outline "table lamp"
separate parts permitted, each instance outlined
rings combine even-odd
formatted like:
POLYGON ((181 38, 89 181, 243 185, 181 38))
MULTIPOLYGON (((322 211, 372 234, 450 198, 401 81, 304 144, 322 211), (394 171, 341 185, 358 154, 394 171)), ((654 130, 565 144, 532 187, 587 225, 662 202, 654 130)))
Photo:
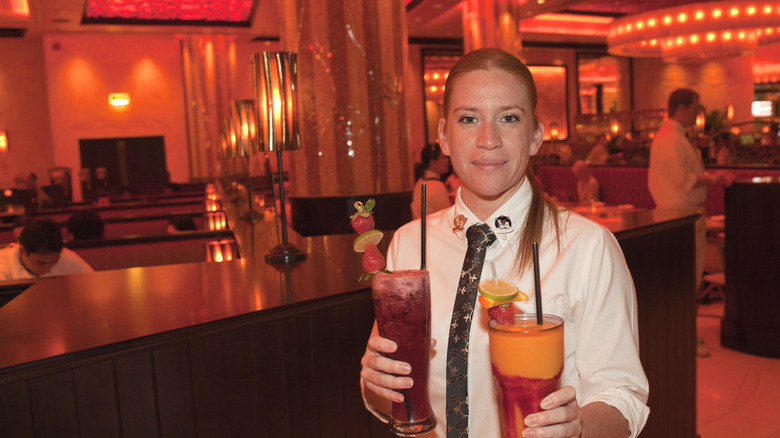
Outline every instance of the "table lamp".
POLYGON ((298 121, 297 78, 297 54, 293 52, 263 52, 253 54, 251 59, 253 84, 253 95, 256 107, 257 145, 259 150, 276 152, 280 203, 277 215, 281 222, 281 242, 275 246, 265 258, 266 262, 270 264, 292 263, 304 260, 307 256, 294 245, 288 242, 284 188, 282 151, 300 149, 301 145, 298 121))
POLYGON ((255 105, 253 100, 236 100, 231 102, 231 108, 232 118, 234 122, 233 127, 235 134, 237 150, 237 156, 241 157, 245 160, 246 182, 246 189, 248 200, 248 211, 241 215, 241 219, 254 222, 262 219, 263 213, 254 210, 251 183, 251 173, 250 168, 251 160, 251 156, 257 152, 257 145, 256 114, 255 105))

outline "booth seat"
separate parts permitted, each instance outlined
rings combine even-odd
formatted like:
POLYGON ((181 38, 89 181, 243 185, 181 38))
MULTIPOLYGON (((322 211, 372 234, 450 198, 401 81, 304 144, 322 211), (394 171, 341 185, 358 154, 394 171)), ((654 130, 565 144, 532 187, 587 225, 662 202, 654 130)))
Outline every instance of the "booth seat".
MULTIPOLYGON (((126 236, 145 236, 165 234, 169 223, 170 219, 177 215, 159 215, 161 216, 141 217, 130 219, 111 218, 105 221, 104 238, 108 239, 119 238, 126 236)), ((184 215, 192 218, 197 230, 205 230, 203 222, 203 213, 189 213, 184 215)))
MULTIPOLYGON (((591 173, 600 182, 600 200, 608 205, 633 204, 636 208, 653 209, 655 205, 647 187, 647 167, 611 166, 590 166, 591 173)), ((539 166, 537 171, 546 189, 560 197, 567 197, 571 200, 576 200, 576 179, 573 174, 571 166, 539 166)))
MULTIPOLYGON (((198 232, 168 235, 129 237, 114 239, 99 239, 69 242, 65 246, 74 251, 97 271, 117 269, 187 263, 203 262, 208 261, 207 252, 207 246, 209 242, 223 240, 235 240, 232 231, 217 231, 215 232, 198 232)), ((237 253, 233 258, 241 258, 237 253)))
MULTIPOLYGON (((609 205, 631 204, 638 208, 656 208, 647 186, 647 167, 619 166, 598 166, 594 165, 590 167, 592 175, 600 182, 600 193, 601 201, 609 205)), ((546 189, 553 194, 562 195, 572 200, 576 200, 576 180, 572 172, 571 166, 546 165, 538 167, 537 171, 546 189)), ((739 179, 747 179, 766 176, 776 178, 780 177, 780 169, 770 169, 757 167, 749 168, 718 168, 708 169, 709 173, 720 171, 732 173, 739 179)), ((710 187, 705 207, 707 216, 724 215, 724 187, 720 185, 715 185, 710 187)))

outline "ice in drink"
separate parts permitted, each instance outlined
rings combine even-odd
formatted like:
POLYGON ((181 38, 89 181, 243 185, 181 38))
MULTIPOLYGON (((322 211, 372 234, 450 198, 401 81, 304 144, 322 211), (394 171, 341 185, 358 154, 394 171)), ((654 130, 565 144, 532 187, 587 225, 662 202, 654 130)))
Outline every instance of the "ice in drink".
POLYGON ((428 377, 430 360, 431 338, 430 303, 430 283, 428 271, 422 270, 408 270, 389 273, 377 272, 372 281, 372 290, 376 320, 380 336, 392 340, 398 344, 397 352, 386 355, 393 359, 408 362, 411 366, 411 377, 414 383, 412 388, 403 391, 405 402, 393 404, 390 423, 391 431, 400 436, 415 436, 432 430, 436 424, 428 396, 428 377))
POLYGON ((559 388, 561 374, 563 367, 563 320, 556 316, 544 315, 543 324, 538 326, 535 314, 516 314, 514 324, 500 324, 493 319, 488 323, 489 333, 489 344, 493 373, 500 404, 500 415, 503 438, 522 437, 524 416, 541 411, 540 403, 542 399, 559 388))

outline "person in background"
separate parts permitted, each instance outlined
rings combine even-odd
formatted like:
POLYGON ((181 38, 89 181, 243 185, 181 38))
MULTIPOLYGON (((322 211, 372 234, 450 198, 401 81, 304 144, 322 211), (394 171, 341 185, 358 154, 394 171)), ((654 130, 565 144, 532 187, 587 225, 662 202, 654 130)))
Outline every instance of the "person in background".
MULTIPOLYGON (((534 291, 533 242, 539 242, 539 263, 544 312, 564 318, 564 361, 560 387, 541 402, 542 411, 525 417, 524 437, 637 437, 649 416, 647 404, 649 385, 638 354, 637 301, 633 282, 619 245, 613 234, 598 224, 568 210, 561 210, 542 193, 529 164, 541 147, 545 127, 536 114, 537 92, 531 72, 518 58, 500 49, 484 48, 468 52, 454 65, 445 82, 444 116, 438 123, 438 138, 443 152, 451 157, 452 165, 463 183, 453 206, 427 216, 426 242, 431 298, 431 335, 436 342, 431 353, 429 395, 438 423, 430 438, 467 434, 476 438, 500 438, 499 406, 495 392, 488 342, 488 312, 475 307, 477 282, 491 275, 493 262, 498 276, 515 284, 521 290, 534 291), (465 324, 468 353, 465 372, 451 378, 467 378, 468 394, 466 399, 448 396, 448 358, 463 356, 448 348, 465 324), (483 229, 486 242, 495 239, 484 251, 484 269, 472 277, 460 269, 467 253, 467 235, 483 229), (469 301, 461 306, 453 305, 465 292, 469 301), (464 413, 467 404, 468 419, 447 417, 464 413)), ((361 387, 367 409, 381 419, 391 401, 403 403, 403 391, 416 383, 409 378, 410 364, 385 357, 397 349, 395 342, 380 336, 375 324, 361 362, 361 387)), ((397 229, 387 252, 387 270, 420 269, 421 221, 417 219, 397 229)), ((536 302, 532 295, 528 301, 514 303, 518 312, 534 313, 536 302)))
POLYGON ((39 219, 31 222, 25 226, 19 238, 19 244, 10 246, 0 250, 0 280, 9 280, 44 277, 93 272, 92 268, 74 252, 64 247, 60 226, 51 219, 39 219))
POLYGON ((687 88, 679 88, 670 94, 667 105, 668 117, 657 133, 651 144, 648 171, 648 187, 657 208, 673 208, 694 210, 701 213, 696 223, 696 285, 700 283, 702 277, 706 244, 706 213, 704 207, 707 198, 709 186, 724 183, 728 186, 733 180, 733 176, 725 173, 708 173, 705 169, 700 150, 688 140, 687 129, 694 125, 698 114, 703 109, 698 92, 687 88))
POLYGON ((66 222, 66 227, 70 235, 70 240, 101 239, 104 234, 105 225, 101 216, 96 212, 92 210, 84 210, 73 213, 66 222))
POLYGON ((131 187, 127 186, 122 186, 119 191, 118 196, 121 199, 131 199, 135 197, 135 193, 131 187))
POLYGON ((731 156, 730 137, 730 133, 724 132, 716 136, 713 140, 715 148, 715 154, 716 162, 717 166, 727 166, 732 164, 731 156))
POLYGON ((180 187, 178 184, 174 183, 168 183, 164 189, 163 194, 166 195, 172 195, 177 193, 180 191, 180 187))
MULTIPOLYGON (((699 93, 687 88, 680 88, 670 94, 667 105, 668 116, 651 143, 648 171, 648 187, 657 208, 674 208, 694 210, 700 214, 695 226, 695 282, 698 289, 702 280, 706 247, 706 212, 704 206, 707 198, 709 186, 722 183, 729 186, 733 180, 733 175, 722 173, 709 173, 705 170, 700 149, 696 147, 688 140, 687 129, 694 125, 698 114, 702 109, 699 93)), ((710 354, 703 338, 699 336, 697 351, 698 357, 706 357, 710 354)))
POLYGON ((195 223, 191 216, 187 215, 177 215, 170 219, 166 230, 168 234, 177 234, 189 232, 198 231, 195 223))
POLYGON ((607 140, 606 136, 602 134, 598 138, 588 155, 586 159, 586 163, 590 165, 604 165, 608 163, 610 156, 607 145, 607 140))
POLYGON ((577 191, 578 203, 584 205, 599 201, 599 193, 600 189, 599 182, 593 177, 587 164, 581 160, 577 160, 572 167, 572 171, 577 180, 577 191))
POLYGON ((416 219, 421 217, 421 200, 422 184, 426 183, 426 213, 430 214, 449 207, 451 203, 447 187, 442 180, 442 175, 446 174, 450 169, 450 161, 449 157, 443 154, 439 144, 429 144, 422 149, 421 156, 421 166, 422 170, 421 177, 417 180, 413 191, 411 207, 412 214, 412 218, 416 219))

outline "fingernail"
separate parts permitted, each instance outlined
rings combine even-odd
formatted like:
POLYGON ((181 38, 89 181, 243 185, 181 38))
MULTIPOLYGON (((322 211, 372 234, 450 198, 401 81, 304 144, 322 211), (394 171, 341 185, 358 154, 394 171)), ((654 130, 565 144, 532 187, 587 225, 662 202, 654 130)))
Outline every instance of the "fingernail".
POLYGON ((405 374, 407 374, 411 372, 411 366, 408 364, 405 364, 401 365, 401 372, 405 374))
POLYGON ((532 438, 537 436, 536 431, 532 429, 524 429, 522 433, 523 437, 528 438, 532 438))
POLYGON ((538 424, 538 420, 536 416, 535 415, 531 415, 531 416, 526 417, 524 421, 525 425, 530 427, 534 427, 538 424))
POLYGON ((544 409, 547 409, 551 407, 552 405, 552 400, 548 398, 544 398, 541 403, 541 407, 544 409))
POLYGON ((408 380, 408 384, 407 388, 412 388, 414 384, 413 379, 409 378, 408 380))

